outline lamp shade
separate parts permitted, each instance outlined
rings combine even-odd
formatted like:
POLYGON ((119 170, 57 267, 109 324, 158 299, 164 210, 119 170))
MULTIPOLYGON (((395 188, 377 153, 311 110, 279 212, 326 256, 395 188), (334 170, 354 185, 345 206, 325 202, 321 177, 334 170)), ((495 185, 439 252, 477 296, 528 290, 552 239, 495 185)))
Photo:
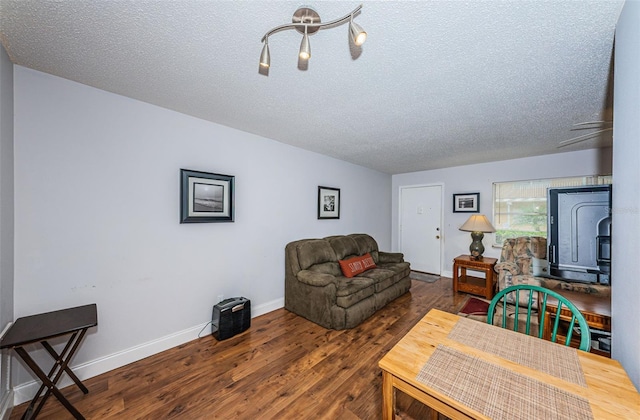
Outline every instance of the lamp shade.
POLYGON ((488 220, 485 215, 479 214, 470 216, 468 220, 458 229, 462 231, 475 232, 495 232, 496 230, 488 220))

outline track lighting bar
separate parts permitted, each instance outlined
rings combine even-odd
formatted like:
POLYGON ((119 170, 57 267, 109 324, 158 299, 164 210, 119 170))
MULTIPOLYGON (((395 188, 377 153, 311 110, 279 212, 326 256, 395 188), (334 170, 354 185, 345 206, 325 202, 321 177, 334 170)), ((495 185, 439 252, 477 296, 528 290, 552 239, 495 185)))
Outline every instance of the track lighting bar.
POLYGON ((262 39, 264 44, 260 58, 260 66, 266 68, 270 67, 270 53, 268 43, 268 38, 273 34, 284 30, 295 29, 304 35, 301 44, 299 54, 300 59, 307 60, 310 58, 310 47, 308 35, 317 32, 318 30, 337 26, 349 21, 349 33, 355 45, 358 46, 362 45, 366 39, 367 34, 359 25, 353 22, 353 18, 362 8, 362 3, 352 11, 344 16, 326 23, 321 23, 319 15, 312 9, 307 7, 301 7, 297 9, 293 16, 292 23, 285 24, 277 26, 266 32, 262 39))

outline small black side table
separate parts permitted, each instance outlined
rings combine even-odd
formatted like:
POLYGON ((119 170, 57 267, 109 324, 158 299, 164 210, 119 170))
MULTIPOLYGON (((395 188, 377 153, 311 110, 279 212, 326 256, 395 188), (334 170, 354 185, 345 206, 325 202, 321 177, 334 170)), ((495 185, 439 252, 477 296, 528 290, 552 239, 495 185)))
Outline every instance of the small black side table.
POLYGON ((78 348, 80 343, 88 329, 97 325, 97 304, 88 305, 18 318, 0 341, 0 349, 13 348, 17 353, 42 382, 42 384, 21 419, 35 418, 52 392, 56 397, 76 419, 85 419, 63 395, 56 385, 60 379, 63 372, 67 373, 84 394, 88 394, 88 390, 71 370, 68 364, 78 348), (40 342, 55 361, 48 375, 37 365, 24 348, 25 345, 40 342), (57 353, 47 340, 70 334, 70 338, 61 353, 57 353), (44 396, 35 408, 35 404, 45 390, 44 396))

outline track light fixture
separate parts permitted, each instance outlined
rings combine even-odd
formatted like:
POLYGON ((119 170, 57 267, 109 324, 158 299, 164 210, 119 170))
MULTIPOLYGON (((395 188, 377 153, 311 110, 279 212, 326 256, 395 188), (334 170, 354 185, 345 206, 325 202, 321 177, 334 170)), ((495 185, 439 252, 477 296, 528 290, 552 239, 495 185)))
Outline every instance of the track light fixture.
POLYGON ((308 60, 311 56, 311 50, 308 36, 322 29, 338 26, 349 21, 349 34, 355 46, 361 46, 366 40, 367 34, 357 23, 353 22, 353 17, 360 12, 362 5, 360 5, 348 14, 342 17, 326 23, 321 23, 320 17, 316 11, 308 7, 301 7, 296 10, 292 18, 292 23, 278 26, 270 30, 262 37, 263 47, 260 57, 260 66, 266 68, 270 68, 270 53, 268 43, 269 36, 279 31, 290 29, 294 29, 303 34, 299 52, 299 58, 304 61, 308 60))

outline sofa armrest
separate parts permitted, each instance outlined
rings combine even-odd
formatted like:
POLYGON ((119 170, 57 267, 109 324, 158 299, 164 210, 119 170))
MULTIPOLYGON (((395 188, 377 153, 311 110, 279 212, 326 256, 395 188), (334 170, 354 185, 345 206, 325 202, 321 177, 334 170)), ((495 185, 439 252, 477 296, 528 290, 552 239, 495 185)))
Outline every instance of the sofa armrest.
POLYGON ((306 270, 302 270, 297 273, 297 279, 301 282, 312 286, 323 287, 329 284, 334 283, 335 279, 334 275, 306 270))
POLYGON ((495 273, 499 273, 503 271, 507 271, 513 275, 518 275, 522 274, 517 264, 508 262, 500 262, 502 263, 497 263, 494 268, 495 273))
POLYGON ((378 255, 379 263, 397 263, 404 262, 404 257, 403 253, 384 252, 380 251, 379 250, 378 255))

